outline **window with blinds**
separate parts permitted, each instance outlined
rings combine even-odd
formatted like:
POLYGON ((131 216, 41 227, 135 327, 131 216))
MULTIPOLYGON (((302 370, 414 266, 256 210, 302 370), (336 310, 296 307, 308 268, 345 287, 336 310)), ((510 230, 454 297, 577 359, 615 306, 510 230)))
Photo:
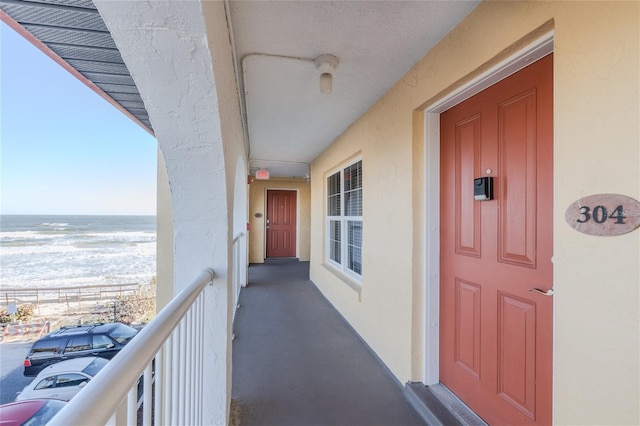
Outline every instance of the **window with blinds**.
POLYGON ((327 179, 327 257, 329 262, 343 271, 360 279, 362 272, 362 161, 360 160, 330 175, 327 179))

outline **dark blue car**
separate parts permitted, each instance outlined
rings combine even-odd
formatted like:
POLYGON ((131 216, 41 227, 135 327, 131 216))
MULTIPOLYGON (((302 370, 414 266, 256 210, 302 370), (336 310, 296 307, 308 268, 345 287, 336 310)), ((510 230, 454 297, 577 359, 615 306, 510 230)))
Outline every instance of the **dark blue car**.
POLYGON ((65 360, 79 357, 94 356, 111 359, 137 334, 137 330, 122 323, 108 323, 104 324, 81 325, 73 327, 64 327, 37 340, 31 347, 24 361, 24 376, 35 376, 44 368, 52 364, 65 360))

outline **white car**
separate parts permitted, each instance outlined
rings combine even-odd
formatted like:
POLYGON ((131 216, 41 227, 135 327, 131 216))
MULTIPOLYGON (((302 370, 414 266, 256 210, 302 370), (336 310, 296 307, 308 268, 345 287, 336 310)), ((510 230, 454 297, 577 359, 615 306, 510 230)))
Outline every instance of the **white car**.
POLYGON ((59 362, 43 369, 30 384, 25 387, 17 396, 16 401, 27 400, 41 398, 50 398, 68 401, 80 391, 108 362, 108 360, 100 357, 82 357, 59 362))

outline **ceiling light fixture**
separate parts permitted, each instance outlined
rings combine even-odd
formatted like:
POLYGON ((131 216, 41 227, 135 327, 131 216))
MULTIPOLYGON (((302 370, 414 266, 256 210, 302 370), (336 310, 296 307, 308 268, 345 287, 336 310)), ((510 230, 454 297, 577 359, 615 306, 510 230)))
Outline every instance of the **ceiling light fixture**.
POLYGON ((315 58, 315 64, 320 72, 319 82, 320 84, 320 89, 322 93, 332 93, 332 79, 333 73, 338 64, 338 58, 333 55, 328 54, 324 54, 315 58))

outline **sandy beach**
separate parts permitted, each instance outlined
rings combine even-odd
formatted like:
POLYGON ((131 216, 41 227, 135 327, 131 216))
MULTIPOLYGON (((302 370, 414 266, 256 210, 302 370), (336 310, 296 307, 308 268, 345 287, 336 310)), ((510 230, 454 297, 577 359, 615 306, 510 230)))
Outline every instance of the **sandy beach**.
POLYGON ((12 322, 4 326, 0 333, 1 343, 24 341, 32 341, 37 339, 48 332, 53 331, 65 326, 72 326, 85 323, 102 322, 106 322, 111 320, 106 319, 105 310, 95 306, 95 303, 84 302, 86 303, 75 303, 69 306, 65 303, 53 303, 41 304, 34 308, 34 315, 26 320, 12 322))
POLYGON ((155 285, 149 285, 141 288, 139 292, 122 297, 99 300, 76 300, 48 301, 43 303, 33 304, 33 315, 11 323, 11 327, 3 330, 0 334, 2 342, 28 340, 34 340, 47 332, 53 331, 65 326, 71 326, 83 324, 106 322, 122 322, 128 324, 141 324, 149 322, 155 314, 155 285))
POLYGON ((113 317, 113 310, 110 306, 106 306, 95 302, 70 302, 68 305, 65 301, 58 303, 48 303, 37 305, 34 310, 34 315, 31 322, 51 322, 52 328, 55 323, 58 327, 65 326, 74 325, 91 322, 104 322, 105 318, 113 317))

